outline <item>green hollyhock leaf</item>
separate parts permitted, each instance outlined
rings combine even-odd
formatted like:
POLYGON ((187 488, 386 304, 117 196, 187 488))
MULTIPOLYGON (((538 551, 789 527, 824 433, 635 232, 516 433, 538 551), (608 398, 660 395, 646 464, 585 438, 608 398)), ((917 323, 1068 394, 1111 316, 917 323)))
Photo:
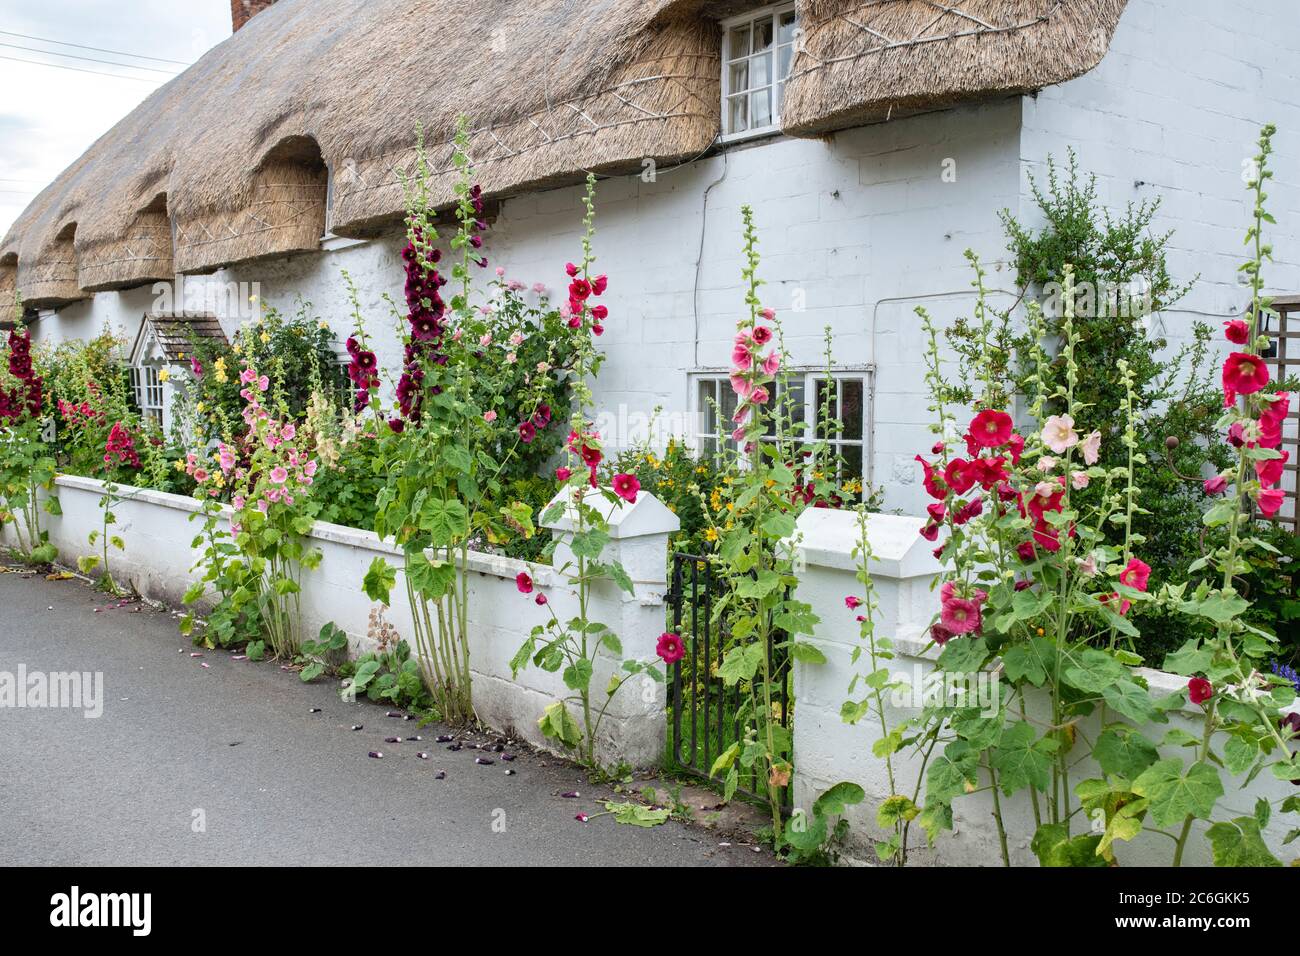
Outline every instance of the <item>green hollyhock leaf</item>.
POLYGON ((1151 722, 1163 723, 1167 721, 1165 715, 1156 709, 1147 690, 1129 680, 1124 680, 1106 685, 1102 690, 1103 698, 1112 709, 1140 724, 1151 722))
POLYGON ((1240 817, 1228 822, 1214 823, 1205 833, 1211 844, 1215 867, 1282 867, 1282 863, 1271 854, 1261 836, 1257 819, 1250 817, 1240 817))
POLYGON ((1152 743, 1130 726, 1116 723, 1106 727, 1099 736, 1093 749, 1093 755, 1104 773, 1130 779, 1137 777, 1159 759, 1158 749, 1152 743))
POLYGON ((629 802, 617 803, 608 800, 604 805, 607 811, 613 814, 616 822, 646 828, 657 826, 667 821, 671 812, 668 808, 654 808, 629 802))
POLYGON ((909 797, 897 795, 893 795, 882 802, 877 811, 877 825, 884 829, 889 829, 897 823, 909 821, 916 818, 922 812, 909 797))
POLYGON ((547 707, 538 721, 538 726, 544 735, 552 739, 556 739, 570 747, 577 747, 581 740, 581 732, 579 727, 567 710, 562 702, 555 702, 547 707))
POLYGON ((962 795, 975 789, 977 785, 977 770, 979 762, 979 751, 973 749, 966 741, 958 740, 947 744, 943 754, 933 760, 927 771, 927 804, 934 801, 950 803, 952 798, 962 795))
POLYGON ((1178 650, 1166 655, 1163 667, 1165 671, 1184 676, 1189 676, 1204 672, 1211 664, 1213 655, 1210 649, 1199 647, 1200 641, 1194 638, 1187 641, 1178 650))
POLYGON ((1036 637, 1029 641, 1014 645, 1003 653, 1002 658, 1006 675, 1014 684, 1024 679, 1035 686, 1042 686, 1053 667, 1056 651, 1055 644, 1045 637, 1036 637))
POLYGON ((1203 762, 1194 763, 1184 774, 1182 759, 1176 758, 1158 761, 1141 774, 1132 784, 1133 793, 1149 798, 1151 817, 1158 826, 1165 827, 1180 823, 1188 815, 1199 818, 1208 818, 1217 800, 1224 793, 1218 770, 1203 762))
POLYGON ((1047 739, 1037 739, 1036 733, 1028 723, 1021 721, 1012 725, 1003 732, 1000 743, 991 756, 992 765, 998 771, 1000 788, 1006 796, 1031 785, 1040 792, 1047 790, 1050 779, 1051 754, 1055 748, 1055 742, 1047 739))
POLYGON ((1071 837, 1066 823, 1045 824, 1038 829, 1031 842, 1031 849, 1044 867, 1108 867, 1108 861, 1096 852, 1103 836, 1096 834, 1084 834, 1071 837))
POLYGON ((953 673, 967 673, 979 671, 983 666, 988 656, 988 649, 983 637, 959 637, 951 640, 946 644, 937 661, 937 666, 941 670, 953 673))
POLYGON ((1253 740, 1231 735, 1225 743, 1223 753, 1224 767, 1235 776, 1243 773, 1251 767, 1258 755, 1259 751, 1258 744, 1253 740))
POLYGON ((372 562, 363 579, 363 590, 370 599, 388 605, 391 591, 396 582, 396 570, 381 558, 375 558, 372 562))
POLYGON ((865 792, 861 786, 855 783, 844 781, 834 785, 818 797, 813 806, 814 815, 820 817, 827 817, 843 813, 846 806, 858 804, 865 799, 865 792))
POLYGON ((1105 652, 1089 648, 1083 650, 1077 657, 1075 664, 1066 668, 1064 674, 1065 679, 1071 686, 1090 694, 1102 693, 1106 688, 1118 682, 1127 680, 1129 676, 1127 668, 1105 652))

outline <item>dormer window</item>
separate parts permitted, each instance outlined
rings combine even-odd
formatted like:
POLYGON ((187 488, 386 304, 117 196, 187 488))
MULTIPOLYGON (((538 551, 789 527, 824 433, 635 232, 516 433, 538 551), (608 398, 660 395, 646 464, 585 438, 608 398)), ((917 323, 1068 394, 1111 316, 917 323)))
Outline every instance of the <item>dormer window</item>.
POLYGON ((758 135, 779 130, 781 104, 785 83, 793 61, 797 31, 797 19, 793 2, 763 8, 723 22, 722 78, 723 106, 722 126, 724 138, 730 139, 758 135))

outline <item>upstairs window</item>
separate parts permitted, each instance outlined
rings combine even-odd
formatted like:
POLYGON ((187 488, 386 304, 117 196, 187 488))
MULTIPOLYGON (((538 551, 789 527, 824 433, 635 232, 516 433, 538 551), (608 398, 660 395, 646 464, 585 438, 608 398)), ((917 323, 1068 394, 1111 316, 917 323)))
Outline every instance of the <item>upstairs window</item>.
POLYGON ((159 369, 156 365, 144 364, 130 367, 131 382, 137 405, 143 417, 153 421, 161 427, 164 423, 164 407, 163 384, 159 375, 159 369))
POLYGON ((733 138, 773 131, 779 128, 782 96, 793 58, 797 31, 797 21, 794 3, 766 7, 723 22, 723 137, 733 138))

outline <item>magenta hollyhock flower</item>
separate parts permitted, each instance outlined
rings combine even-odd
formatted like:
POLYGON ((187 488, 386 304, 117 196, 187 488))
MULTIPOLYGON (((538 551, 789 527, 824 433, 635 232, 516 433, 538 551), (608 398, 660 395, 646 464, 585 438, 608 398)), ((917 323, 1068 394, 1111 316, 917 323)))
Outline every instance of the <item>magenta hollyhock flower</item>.
POLYGON ((535 597, 535 605, 542 606, 546 605, 548 601, 545 594, 539 592, 535 597))
POLYGON ((527 572, 520 571, 516 577, 516 584, 518 591, 522 594, 528 594, 532 592, 534 587, 533 580, 527 572))
POLYGON ((1143 591, 1147 590, 1151 567, 1140 559, 1133 557, 1128 563, 1119 577, 1121 583, 1136 590, 1143 591))
POLYGON ((530 421, 520 422, 518 428, 519 436, 523 443, 528 444, 532 442, 536 435, 536 428, 530 421))
POLYGON ((1252 354, 1241 352, 1232 352, 1223 365, 1222 382, 1226 394, 1252 394, 1261 390, 1271 380, 1268 368, 1263 359, 1252 354))
POLYGON ((671 632, 663 632, 657 641, 656 653, 666 664, 670 665, 678 662, 684 657, 685 651, 683 642, 679 635, 671 632))
POLYGON ((748 370, 753 366, 753 358, 749 349, 744 344, 738 344, 733 347, 732 358, 732 363, 734 368, 741 371, 748 370))
POLYGON ((608 279, 605 273, 597 276, 592 280, 591 285, 592 292, 598 296, 603 294, 606 290, 608 286, 608 279))
POLYGON ((1206 480, 1203 484, 1204 493, 1209 496, 1217 496, 1223 494, 1227 487, 1228 483, 1226 476, 1220 474, 1206 480))
POLYGON ((641 486, 639 481, 635 476, 625 473, 615 474, 612 480, 613 489, 620 497, 634 504, 641 486))
POLYGON ((759 346, 766 345, 773 337, 773 332, 766 326, 756 325, 752 332, 753 341, 759 346))
POLYGON ((933 641, 940 646, 944 646, 955 634, 947 628, 941 623, 936 622, 930 629, 930 634, 933 641))
POLYGON ((1254 465, 1258 479, 1263 487, 1276 485, 1281 479, 1290 455, 1288 451, 1281 451, 1281 457, 1267 460, 1255 460, 1254 465))
POLYGON ((846 607, 850 610, 856 610, 863 602, 858 597, 850 595, 845 597, 844 602, 846 607))
POLYGON ((941 610, 941 623, 955 635, 979 631, 982 627, 982 620, 980 608, 977 602, 961 598, 953 597, 943 603, 941 610))
POLYGON ((969 437, 974 444, 981 447, 992 448, 1000 447, 1010 439, 1013 424, 1010 415, 1002 411, 993 409, 984 409, 975 416, 969 425, 969 437))
POLYGON ((1239 345, 1243 345, 1247 343, 1249 339, 1249 327, 1248 323, 1240 319, 1224 321, 1225 331, 1225 337, 1228 341, 1239 345))
POLYGON ((752 388, 751 383, 742 374, 737 373, 730 375, 730 383, 736 395, 743 401, 749 398, 752 388))
POLYGON ((1285 492, 1279 488, 1270 488, 1268 489, 1261 489, 1257 496, 1256 501, 1261 513, 1266 517, 1272 517, 1278 512, 1285 500, 1285 492))
POLYGON ((1214 693, 1212 685, 1208 680, 1202 677, 1191 677, 1188 682, 1188 692, 1190 701, 1194 704, 1201 704, 1210 699, 1214 693))
POLYGON ((556 469, 555 475, 558 481, 563 482, 567 482, 572 475, 572 471, 567 467, 561 466, 556 469))

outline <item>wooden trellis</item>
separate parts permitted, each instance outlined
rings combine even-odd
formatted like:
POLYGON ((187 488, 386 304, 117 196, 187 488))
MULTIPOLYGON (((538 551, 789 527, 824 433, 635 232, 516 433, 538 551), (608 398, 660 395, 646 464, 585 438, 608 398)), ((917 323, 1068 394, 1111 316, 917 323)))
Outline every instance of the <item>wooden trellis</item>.
MULTIPOLYGON (((1300 376, 1300 293, 1275 297, 1271 303, 1277 317, 1270 317, 1263 332, 1272 340, 1267 357, 1274 381, 1283 381, 1289 377, 1300 376)), ((1300 483, 1300 396, 1293 394, 1291 404, 1292 411, 1284 422, 1282 448, 1290 453, 1282 484, 1288 498, 1273 520, 1300 534, 1300 496, 1297 491, 1300 483)))

